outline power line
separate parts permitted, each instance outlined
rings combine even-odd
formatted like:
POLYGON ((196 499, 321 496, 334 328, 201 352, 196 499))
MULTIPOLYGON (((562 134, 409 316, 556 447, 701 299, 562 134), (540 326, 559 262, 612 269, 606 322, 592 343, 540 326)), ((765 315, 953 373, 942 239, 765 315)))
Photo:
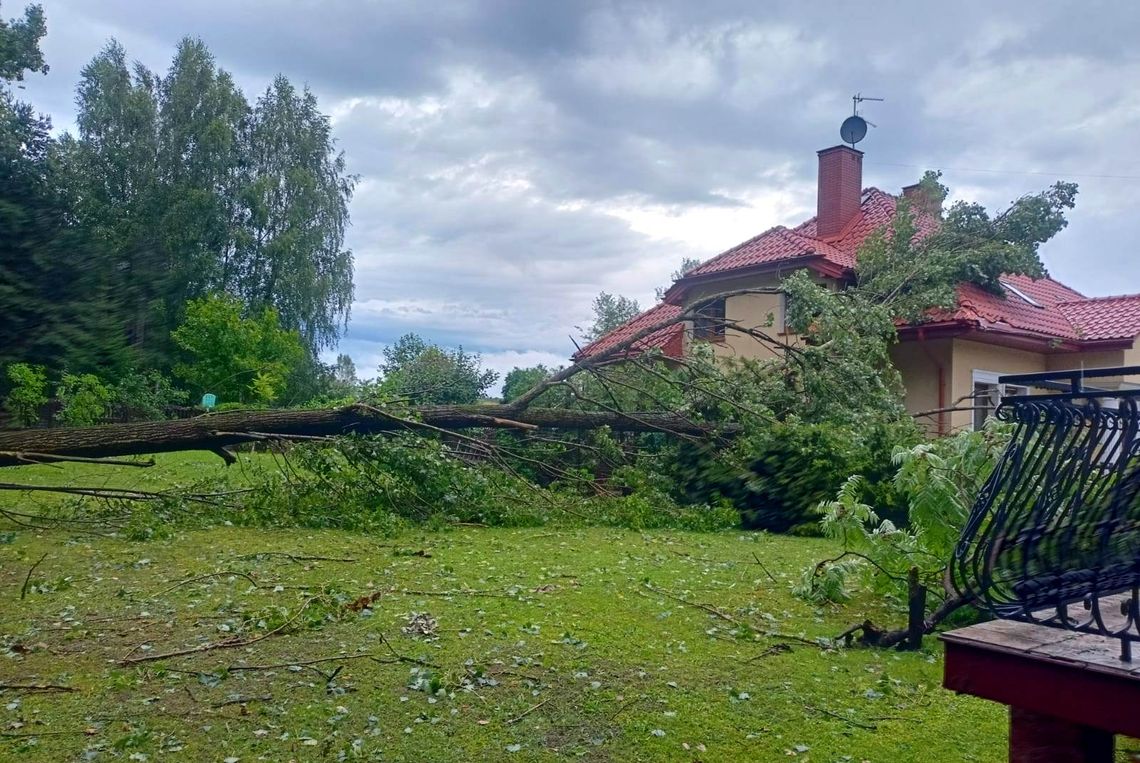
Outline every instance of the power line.
MULTIPOLYGON (((1140 175, 1093 174, 1089 173, 1075 173, 1040 171, 1023 171, 996 169, 950 167, 939 167, 940 170, 947 172, 968 172, 994 174, 1042 176, 1048 176, 1057 178, 1094 179, 1140 180, 1140 175)), ((874 164, 917 169, 932 169, 930 165, 907 164, 901 163, 875 161, 874 164)))

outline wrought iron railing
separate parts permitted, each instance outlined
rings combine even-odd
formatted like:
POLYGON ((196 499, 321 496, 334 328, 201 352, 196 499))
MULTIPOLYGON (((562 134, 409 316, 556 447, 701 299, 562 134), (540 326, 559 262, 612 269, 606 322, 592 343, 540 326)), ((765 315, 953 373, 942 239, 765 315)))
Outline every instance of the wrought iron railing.
POLYGON ((1117 638, 1121 644, 1121 660, 1131 660, 1131 644, 1140 637, 1140 389, 1105 389, 1087 385, 1087 380, 1140 375, 1140 366, 1002 376, 998 382, 1044 392, 1003 397, 995 416, 1014 425, 1013 436, 973 506, 951 564, 953 587, 996 616, 1117 638))

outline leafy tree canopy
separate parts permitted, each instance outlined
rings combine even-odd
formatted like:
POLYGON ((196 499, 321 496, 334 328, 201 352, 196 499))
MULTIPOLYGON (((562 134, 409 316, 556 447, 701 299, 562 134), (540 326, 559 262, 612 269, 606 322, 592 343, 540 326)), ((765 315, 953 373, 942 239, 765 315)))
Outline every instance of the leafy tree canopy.
POLYGON ((857 268, 858 294, 890 308, 896 316, 911 321, 920 320, 930 308, 950 309, 956 305, 957 285, 967 281, 997 295, 1005 293, 1000 282, 1002 275, 1017 274, 1038 278, 1048 275, 1038 255, 1038 248, 1067 226, 1065 211, 1074 208, 1077 186, 1073 183, 1059 182, 1037 194, 1024 196, 993 217, 980 204, 957 201, 944 213, 942 204, 949 190, 939 181, 940 173, 927 172, 920 184, 919 210, 911 200, 901 199, 890 231, 880 231, 869 237, 859 252, 857 268), (918 214, 927 215, 935 221, 923 234, 918 227, 918 214))
POLYGON ((416 402, 446 404, 471 404, 482 398, 498 379, 497 372, 482 368, 480 356, 466 353, 462 347, 450 351, 427 342, 417 334, 408 333, 383 350, 384 360, 380 367, 383 378, 382 391, 416 402))
POLYGON ((26 72, 47 73, 48 67, 40 49, 40 42, 47 32, 46 22, 42 7, 37 4, 26 7, 23 19, 12 19, 6 22, 0 16, 0 80, 9 81, 22 81, 26 72))
POLYGON ((535 366, 523 368, 516 367, 506 374, 503 385, 502 396, 503 402, 508 403, 514 400, 534 387, 553 372, 544 365, 540 364, 535 366))
POLYGON ((267 307, 251 317, 243 317, 241 301, 229 295, 211 295, 188 303, 185 321, 173 334, 174 340, 187 356, 187 361, 176 366, 175 373, 188 384, 194 394, 214 393, 220 403, 247 403, 270 404, 280 396, 291 372, 305 357, 304 346, 297 331, 282 328, 275 310, 267 307))
POLYGON ((620 295, 611 294, 603 291, 594 300, 592 306, 594 317, 593 322, 584 334, 584 339, 588 342, 596 340, 626 322, 640 313, 641 309, 637 301, 620 295))

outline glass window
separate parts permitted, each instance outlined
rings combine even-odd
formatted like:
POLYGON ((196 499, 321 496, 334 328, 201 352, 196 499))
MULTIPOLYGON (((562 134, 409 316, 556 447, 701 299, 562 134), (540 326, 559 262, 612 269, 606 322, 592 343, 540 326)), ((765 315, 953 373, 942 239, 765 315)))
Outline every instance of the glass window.
POLYGON ((694 320, 694 338, 699 340, 716 341, 723 341, 725 336, 725 298, 710 301, 701 306, 694 320))

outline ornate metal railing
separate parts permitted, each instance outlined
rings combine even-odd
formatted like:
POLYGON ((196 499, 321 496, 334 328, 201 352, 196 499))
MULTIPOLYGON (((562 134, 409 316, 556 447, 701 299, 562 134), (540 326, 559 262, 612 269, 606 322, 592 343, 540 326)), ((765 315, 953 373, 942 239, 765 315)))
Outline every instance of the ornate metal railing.
POLYGON ((1140 375, 1137 367, 1002 376, 998 382, 1046 392, 1003 397, 995 417, 1014 425, 1012 438, 976 500, 951 563, 951 577, 956 590, 996 616, 1120 639, 1122 660, 1131 660, 1131 646, 1140 636, 1140 389, 1110 390, 1086 386, 1086 379, 1140 375))

